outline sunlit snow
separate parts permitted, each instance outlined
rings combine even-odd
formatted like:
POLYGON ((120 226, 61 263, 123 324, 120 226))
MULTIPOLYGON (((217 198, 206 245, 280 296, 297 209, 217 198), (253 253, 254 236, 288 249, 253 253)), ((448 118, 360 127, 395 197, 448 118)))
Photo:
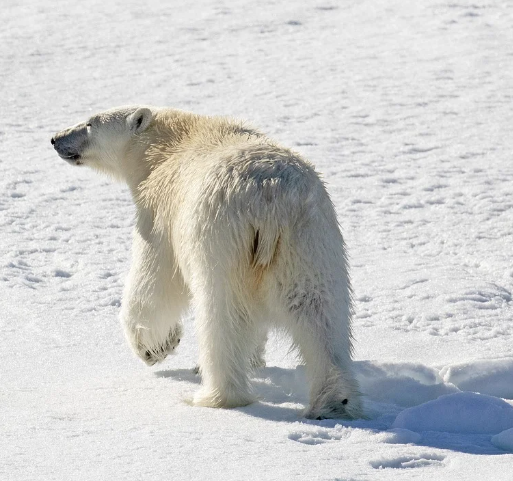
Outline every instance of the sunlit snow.
POLYGON ((179 2, 7 0, 3 3, 0 37, 0 82, 3 108, 0 123, 0 357, 0 480, 196 479, 201 480, 513 480, 513 259, 513 4, 504 0, 279 1, 212 1, 179 2), (369 419, 308 421, 300 416, 308 398, 303 369, 288 352, 288 340, 273 336, 267 348, 267 366, 253 377, 260 402, 235 410, 195 409, 189 402, 200 381, 192 370, 198 360, 192 313, 177 354, 151 369, 133 357, 124 339, 117 317, 129 261, 134 208, 127 188, 84 168, 73 168, 57 157, 49 142, 54 133, 99 111, 125 104, 152 104, 244 119, 314 162, 332 195, 349 251, 355 302, 355 366, 369 419))

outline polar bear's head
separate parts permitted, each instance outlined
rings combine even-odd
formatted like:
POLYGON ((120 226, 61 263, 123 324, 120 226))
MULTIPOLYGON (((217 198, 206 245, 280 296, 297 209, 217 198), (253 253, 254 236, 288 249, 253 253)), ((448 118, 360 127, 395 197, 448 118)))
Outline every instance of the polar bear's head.
POLYGON ((73 165, 86 165, 119 177, 125 177, 123 171, 126 166, 122 163, 125 158, 138 148, 137 138, 149 127, 154 115, 154 109, 148 107, 132 106, 112 109, 91 117, 86 121, 75 125, 57 133, 50 141, 60 157, 73 165))

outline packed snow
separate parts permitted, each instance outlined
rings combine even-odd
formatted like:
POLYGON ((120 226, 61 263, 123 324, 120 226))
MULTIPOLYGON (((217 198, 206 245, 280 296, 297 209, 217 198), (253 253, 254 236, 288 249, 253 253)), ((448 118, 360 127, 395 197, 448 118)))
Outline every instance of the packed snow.
POLYGON ((192 3, 91 0, 67 5, 57 1, 9 0, 3 4, 0 37, 0 73, 3 107, 0 125, 0 331, 2 337, 0 387, 0 480, 126 479, 297 480, 513 480, 513 161, 513 6, 507 0, 391 2, 307 0, 301 2, 200 0, 192 3), (284 338, 274 335, 267 348, 267 366, 254 375, 259 403, 227 411, 193 407, 189 403, 201 380, 192 371, 198 359, 192 312, 177 354, 150 369, 133 357, 117 323, 123 284, 128 269, 134 208, 127 188, 84 168, 72 168, 56 156, 49 142, 54 133, 112 106, 136 103, 169 106, 202 113, 242 118, 309 158, 322 174, 335 205, 350 254, 355 303, 355 370, 363 393, 367 419, 309 421, 300 415, 307 402, 305 374, 284 338))
POLYGON ((491 442, 498 448, 506 451, 513 452, 513 427, 500 433, 492 437, 491 442))
POLYGON ((406 409, 397 416, 392 426, 394 428, 408 429, 417 432, 433 431, 453 433, 497 434, 513 427, 513 406, 501 399, 476 393, 461 392, 442 396, 435 400, 426 402, 417 406, 406 409))

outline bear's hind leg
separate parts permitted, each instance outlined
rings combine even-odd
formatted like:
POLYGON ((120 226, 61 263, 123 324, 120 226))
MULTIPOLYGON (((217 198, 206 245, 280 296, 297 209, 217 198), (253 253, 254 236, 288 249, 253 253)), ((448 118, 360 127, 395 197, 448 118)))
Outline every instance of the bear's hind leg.
POLYGON ((199 346, 199 364, 202 381, 202 386, 199 392, 194 396, 194 404, 198 406, 225 408, 231 408, 250 404, 256 400, 251 391, 249 375, 252 369, 251 362, 252 355, 256 348, 259 338, 248 315, 244 315, 244 310, 235 304, 232 295, 227 288, 218 283, 213 294, 196 298, 196 318, 199 346))
MULTIPOLYGON (((250 366, 253 371, 266 367, 265 354, 265 350, 267 339, 268 341, 267 331, 262 330, 258 335, 257 339, 258 343, 250 359, 250 366)), ((199 364, 193 368, 193 374, 199 375, 201 371, 199 364)))
POLYGON ((336 354, 333 349, 333 344, 322 335, 311 333, 305 336, 305 331, 298 335, 297 330, 293 340, 299 347, 301 355, 305 363, 308 377, 310 382, 310 405, 303 415, 307 418, 314 419, 336 418, 355 419, 362 416, 361 401, 357 383, 350 369, 347 356, 336 354))
POLYGON ((265 355, 265 351, 266 345, 268 339, 267 330, 262 329, 258 334, 258 343, 254 351, 250 361, 250 364, 253 369, 258 369, 266 367, 265 355))
POLYGON ((330 302, 313 289, 288 296, 288 310, 290 314, 288 327, 292 335, 294 344, 299 348, 300 355, 305 363, 307 374, 310 384, 310 405, 304 414, 307 418, 315 419, 338 418, 354 419, 362 416, 361 401, 357 383, 351 369, 351 361, 350 344, 346 341, 350 338, 344 331, 346 324, 339 317, 344 310, 342 305, 329 306, 330 302))

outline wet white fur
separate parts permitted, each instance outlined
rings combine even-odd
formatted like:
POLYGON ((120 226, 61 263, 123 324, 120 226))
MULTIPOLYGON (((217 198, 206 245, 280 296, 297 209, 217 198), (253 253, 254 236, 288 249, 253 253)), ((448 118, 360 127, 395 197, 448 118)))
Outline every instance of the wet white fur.
POLYGON ((305 414, 309 418, 362 416, 358 387, 351 370, 351 298, 344 244, 332 203, 313 166, 297 154, 276 144, 263 135, 239 123, 221 118, 200 116, 170 109, 128 107, 108 111, 91 118, 81 162, 122 179, 130 186, 137 209, 137 223, 134 233, 132 266, 124 294, 121 317, 127 338, 137 355, 150 364, 163 359, 177 346, 181 333, 180 317, 192 302, 194 308, 199 345, 202 386, 194 398, 194 405, 217 407, 232 407, 245 405, 254 401, 250 380, 251 369, 263 363, 262 356, 267 330, 274 327, 288 334, 306 366, 310 387, 310 405, 305 414))

